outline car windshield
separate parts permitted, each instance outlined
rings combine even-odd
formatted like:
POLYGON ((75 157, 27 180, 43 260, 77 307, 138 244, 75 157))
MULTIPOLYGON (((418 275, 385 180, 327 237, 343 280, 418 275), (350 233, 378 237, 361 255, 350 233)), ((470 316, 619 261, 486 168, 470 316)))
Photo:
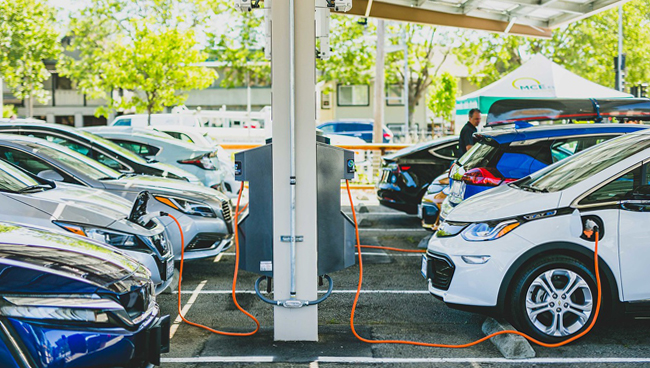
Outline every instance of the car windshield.
POLYGON ((32 143, 27 143, 25 145, 49 157, 65 164, 80 172, 94 180, 116 179, 120 177, 120 173, 88 157, 77 152, 62 146, 55 148, 49 147, 42 144, 32 143))
POLYGON ((135 163, 144 164, 149 164, 146 160, 134 153, 112 142, 97 135, 81 130, 76 130, 77 134, 79 134, 94 142, 94 143, 98 143, 110 150, 119 154, 135 163))
POLYGON ((34 186, 38 186, 42 184, 37 181, 20 170, 10 164, 0 160, 0 191, 18 192, 26 188, 34 186))
POLYGON ((514 184, 518 187, 543 192, 554 192, 564 190, 592 176, 645 149, 650 147, 650 135, 645 135, 628 134, 593 147, 536 173, 514 184))

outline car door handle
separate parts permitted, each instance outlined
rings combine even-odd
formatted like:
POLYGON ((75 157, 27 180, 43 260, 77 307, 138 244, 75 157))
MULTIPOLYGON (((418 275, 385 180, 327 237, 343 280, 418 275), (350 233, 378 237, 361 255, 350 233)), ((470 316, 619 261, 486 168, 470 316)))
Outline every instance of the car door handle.
POLYGON ((631 201, 622 201, 620 204, 621 209, 624 210, 636 212, 650 212, 650 201, 644 200, 633 200, 631 201))

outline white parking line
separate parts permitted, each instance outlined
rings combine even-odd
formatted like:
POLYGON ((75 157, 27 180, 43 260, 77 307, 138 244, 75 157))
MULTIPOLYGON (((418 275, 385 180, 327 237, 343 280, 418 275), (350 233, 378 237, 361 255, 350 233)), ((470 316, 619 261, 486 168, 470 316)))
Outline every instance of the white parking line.
MULTIPOLYGON (((370 212, 358 213, 357 211, 357 216, 360 217, 360 216, 377 215, 383 216, 386 215, 397 215, 411 217, 417 217, 417 215, 413 214, 414 215, 404 213, 402 212, 370 212)), ((343 212, 348 216, 352 216, 352 212, 343 212)))
MULTIPOLYGON (((316 358, 315 363, 358 364, 397 364, 412 363, 416 364, 431 363, 473 364, 472 365, 481 363, 492 364, 577 364, 581 363, 586 364, 592 363, 611 364, 627 364, 650 363, 650 358, 619 358, 615 357, 611 358, 594 357, 574 358, 542 358, 520 359, 492 358, 383 358, 361 357, 346 357, 325 356, 316 358)), ((288 360, 285 358, 277 358, 273 356, 205 356, 203 357, 167 358, 160 359, 164 363, 225 363, 229 362, 250 363, 260 363, 283 362, 288 360)))
POLYGON ((481 368, 480 364, 479 364, 476 362, 471 362, 471 364, 472 368, 481 368))
MULTIPOLYGON (((369 256, 378 256, 399 257, 417 257, 421 258, 424 253, 425 252, 419 253, 398 253, 393 251, 392 250, 390 254, 385 253, 373 252, 362 252, 362 255, 369 256)), ((224 256, 235 256, 235 254, 233 253, 221 253, 218 257, 223 255, 224 256)), ((357 251, 354 255, 358 255, 357 251)), ((215 262, 219 262, 215 259, 214 263, 215 262)))
MULTIPOLYGON (((203 288, 207 282, 207 280, 203 280, 191 293, 192 294, 190 298, 186 304, 185 304, 181 310, 181 315, 185 316, 198 297, 201 293, 203 288)), ((174 321, 170 329, 170 340, 174 336, 182 320, 179 314, 174 321)), ((187 292, 181 291, 182 294, 185 294, 187 292)), ((174 291, 175 295, 179 291, 174 291)))
MULTIPOLYGON (((429 294, 428 290, 361 290, 361 294, 429 294)), ((194 295, 195 293, 200 294, 228 294, 232 293, 232 290, 198 290, 200 291, 195 290, 193 291, 182 291, 181 294, 190 294, 194 295)), ((356 289, 354 290, 333 290, 332 293, 335 294, 356 294, 356 289)), ((240 290, 235 292, 238 294, 255 294, 255 290, 240 290)), ((323 290, 320 290, 317 292, 323 294, 327 291, 323 290)), ((173 291, 172 294, 178 294, 178 291, 173 291)))

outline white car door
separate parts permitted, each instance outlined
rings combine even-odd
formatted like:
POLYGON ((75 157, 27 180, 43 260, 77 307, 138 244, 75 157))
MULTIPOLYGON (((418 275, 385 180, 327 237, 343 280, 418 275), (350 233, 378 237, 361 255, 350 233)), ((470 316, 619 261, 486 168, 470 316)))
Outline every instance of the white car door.
POLYGON ((642 195, 638 191, 648 184, 647 173, 647 165, 638 164, 599 188, 580 201, 580 205, 585 205, 595 210, 594 214, 602 219, 605 230, 605 237, 610 239, 614 237, 618 243, 619 269, 617 273, 616 266, 608 259, 613 272, 618 274, 623 296, 623 301, 650 299, 650 283, 645 281, 649 275, 647 266, 650 258, 650 189, 646 199, 639 199, 642 195))

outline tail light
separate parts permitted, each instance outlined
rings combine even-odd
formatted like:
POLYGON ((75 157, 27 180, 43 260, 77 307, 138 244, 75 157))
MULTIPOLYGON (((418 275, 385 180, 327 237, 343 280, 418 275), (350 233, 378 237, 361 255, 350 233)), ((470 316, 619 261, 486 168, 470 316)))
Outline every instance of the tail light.
POLYGON ((402 171, 407 171, 411 169, 411 166, 399 166, 399 170, 402 171))
POLYGON ((463 175, 462 179, 465 183, 474 185, 487 186, 497 186, 503 183, 509 183, 517 179, 507 179, 502 176, 496 169, 492 168, 475 168, 470 170, 469 170, 463 175))
POLYGON ((206 170, 216 170, 216 168, 214 164, 210 158, 210 153, 202 155, 199 156, 184 160, 179 160, 176 162, 183 164, 192 164, 197 166, 206 170))
POLYGON ((383 134, 383 138, 387 140, 390 140, 392 138, 392 134, 388 133, 389 132, 384 132, 383 134))

